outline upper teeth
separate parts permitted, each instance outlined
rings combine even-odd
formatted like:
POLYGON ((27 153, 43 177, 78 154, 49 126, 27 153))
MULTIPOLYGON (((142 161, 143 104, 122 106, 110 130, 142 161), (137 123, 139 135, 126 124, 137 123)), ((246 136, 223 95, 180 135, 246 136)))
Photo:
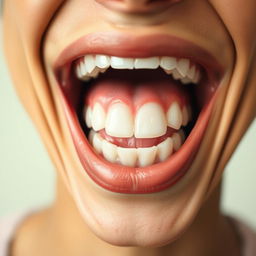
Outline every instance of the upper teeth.
POLYGON ((199 82, 201 74, 198 68, 189 59, 183 58, 178 58, 165 56, 161 57, 135 58, 126 58, 114 56, 100 55, 86 55, 77 62, 75 69, 76 74, 79 79, 84 81, 88 81, 89 79, 97 77, 100 73, 105 72, 110 66, 114 69, 156 69, 160 67, 168 74, 172 75, 174 79, 179 80, 184 84, 193 83, 197 84, 199 82))

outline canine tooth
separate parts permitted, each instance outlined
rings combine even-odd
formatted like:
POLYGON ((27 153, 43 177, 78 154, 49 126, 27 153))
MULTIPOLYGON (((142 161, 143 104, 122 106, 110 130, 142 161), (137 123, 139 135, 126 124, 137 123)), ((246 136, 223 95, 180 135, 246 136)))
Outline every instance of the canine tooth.
POLYGON ((178 103, 177 102, 173 102, 169 108, 167 112, 167 118, 168 126, 177 130, 179 130, 182 124, 182 112, 180 107, 178 103))
POLYGON ((109 107, 108 112, 106 117, 105 128, 107 134, 111 136, 118 137, 123 137, 127 138, 128 137, 132 137, 133 135, 134 130, 133 117, 129 107, 126 104, 122 103, 115 103, 109 107))
POLYGON ((154 163, 157 151, 157 147, 155 146, 147 148, 139 148, 137 149, 138 157, 138 164, 140 167, 144 167, 150 165, 152 165, 154 163))
POLYGON ((160 65, 165 71, 169 71, 175 69, 177 65, 177 63, 176 58, 172 57, 162 57, 161 56, 160 65))
POLYGON ((192 65, 192 66, 189 70, 187 74, 187 77, 191 79, 192 81, 193 79, 194 78, 196 69, 194 65, 192 65))
POLYGON ((189 69, 190 61, 187 59, 180 59, 177 63, 177 69, 182 76, 184 77, 186 76, 189 69))
POLYGON ((106 115, 104 110, 100 103, 96 103, 93 108, 92 114, 92 118, 91 120, 92 126, 95 131, 98 131, 104 128, 105 126, 105 121, 106 115))
POLYGON ((92 120, 91 122, 92 118, 92 112, 91 107, 87 106, 89 107, 86 107, 84 112, 86 124, 88 128, 91 128, 92 126, 92 120))
POLYGON ((96 65, 92 72, 88 74, 89 76, 95 78, 99 75, 100 71, 100 67, 99 69, 96 65))
POLYGON ((183 78, 183 77, 179 72, 177 69, 175 69, 172 71, 172 75, 175 80, 177 80, 183 78))
POLYGON ((104 141, 101 136, 97 133, 95 133, 93 137, 93 139, 92 143, 94 148, 98 154, 101 154, 102 153, 103 141, 104 141))
POLYGON ((159 104, 150 102, 152 103, 147 103, 142 106, 137 112, 135 118, 135 137, 138 138, 152 138, 161 136, 165 134, 167 129, 167 123, 166 118, 164 112, 162 108, 159 104))
POLYGON ((133 69, 134 65, 134 59, 132 58, 127 58, 115 57, 111 57, 110 64, 111 62, 111 67, 117 69, 133 69))
POLYGON ((165 73, 170 74, 172 74, 173 70, 168 70, 164 69, 165 73))
POLYGON ((102 152, 105 158, 106 159, 111 162, 113 163, 116 162, 117 156, 117 146, 105 140, 103 140, 102 143, 102 152))
POLYGON ((95 59, 93 55, 87 55, 84 57, 84 61, 86 66, 86 70, 89 74, 90 73, 94 70, 95 66, 95 59))
POLYGON ((182 125, 185 126, 187 125, 189 120, 189 116, 188 111, 186 106, 185 105, 182 109, 182 125))
POLYGON ((157 147, 157 151, 158 157, 160 161, 164 161, 172 154, 173 150, 173 143, 172 138, 167 138, 167 139, 160 143, 157 147))
POLYGON ((95 59, 95 63, 96 65, 97 66, 102 69, 105 69, 109 67, 110 65, 110 57, 105 55, 96 55, 95 59))
POLYGON ((137 69, 154 69, 158 68, 159 64, 159 57, 151 57, 147 58, 139 58, 135 59, 134 63, 134 67, 137 69))
POLYGON ((181 137, 179 133, 174 133, 172 136, 173 143, 173 147, 175 151, 178 151, 182 144, 182 142, 181 137))
POLYGON ((119 159, 120 163, 123 165, 133 167, 136 165, 137 159, 137 149, 133 148, 127 148, 117 147, 117 152, 119 159))

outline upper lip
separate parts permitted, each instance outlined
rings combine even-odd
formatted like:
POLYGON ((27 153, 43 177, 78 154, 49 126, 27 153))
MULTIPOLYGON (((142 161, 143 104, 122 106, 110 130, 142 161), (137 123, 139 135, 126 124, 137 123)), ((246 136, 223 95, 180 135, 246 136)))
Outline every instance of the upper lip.
POLYGON ((171 56, 179 58, 187 58, 199 65, 205 70, 209 78, 211 78, 216 81, 222 77, 224 69, 218 60, 214 56, 214 55, 205 49, 191 42, 184 39, 169 35, 159 34, 139 36, 132 36, 134 35, 115 32, 99 32, 95 33, 89 34, 80 38, 65 48, 58 57, 53 66, 54 71, 57 72, 68 64, 70 64, 78 58, 87 54, 102 54, 121 57, 125 57, 142 58, 154 56, 171 56))

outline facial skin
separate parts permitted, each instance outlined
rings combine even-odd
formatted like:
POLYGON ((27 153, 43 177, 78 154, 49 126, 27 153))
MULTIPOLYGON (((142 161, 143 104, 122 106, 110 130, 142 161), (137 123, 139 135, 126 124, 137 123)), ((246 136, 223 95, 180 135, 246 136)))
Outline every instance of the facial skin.
MULTIPOLYGON (((153 14, 147 15, 147 6, 153 4, 142 0, 124 0, 120 2, 121 9, 112 8, 111 1, 78 0, 68 1, 53 0, 33 1, 6 0, 4 8, 5 50, 15 87, 27 110, 36 124, 61 179, 58 199, 64 200, 63 183, 69 191, 83 219, 93 233, 103 240, 114 245, 155 247, 167 244, 180 237, 191 224, 203 205, 219 184, 223 170, 238 143, 256 115, 256 76, 254 71, 256 67, 255 49, 256 39, 256 23, 255 19, 256 1, 248 0, 246 4, 239 0, 216 0, 208 1, 202 0, 184 1, 174 4, 164 11, 152 6, 153 14), (113 193, 100 188, 88 177, 80 163, 71 138, 53 70, 54 64, 60 53, 74 41, 87 34, 101 31, 118 32, 133 35, 147 35, 159 33, 176 36, 190 41, 209 51, 223 65, 224 73, 220 83, 221 89, 214 106, 214 110, 200 149, 187 175, 173 187, 159 193, 140 195, 130 195, 113 193)), ((56 204, 61 208, 65 209, 64 204, 56 204)), ((162 1, 155 1, 161 6, 162 1)))

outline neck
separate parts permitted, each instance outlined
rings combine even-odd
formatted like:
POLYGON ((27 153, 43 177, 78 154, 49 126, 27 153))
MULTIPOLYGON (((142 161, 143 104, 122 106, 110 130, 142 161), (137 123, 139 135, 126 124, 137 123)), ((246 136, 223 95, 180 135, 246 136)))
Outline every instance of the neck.
POLYGON ((235 233, 228 221, 220 212, 220 187, 218 187, 201 209, 193 223, 183 235, 176 241, 163 247, 155 248, 125 247, 120 247, 111 245, 101 240, 93 234, 83 220, 76 207, 72 199, 62 183, 59 181, 58 186, 56 202, 50 209, 43 213, 39 219, 34 222, 41 223, 39 228, 36 229, 38 233, 34 237, 38 240, 33 242, 35 249, 39 246, 37 241, 40 241, 40 247, 43 247, 42 255, 106 255, 132 256, 143 255, 151 256, 158 255, 167 255, 180 256, 184 255, 197 256, 209 255, 207 256, 228 255, 239 256, 239 244, 235 233))

